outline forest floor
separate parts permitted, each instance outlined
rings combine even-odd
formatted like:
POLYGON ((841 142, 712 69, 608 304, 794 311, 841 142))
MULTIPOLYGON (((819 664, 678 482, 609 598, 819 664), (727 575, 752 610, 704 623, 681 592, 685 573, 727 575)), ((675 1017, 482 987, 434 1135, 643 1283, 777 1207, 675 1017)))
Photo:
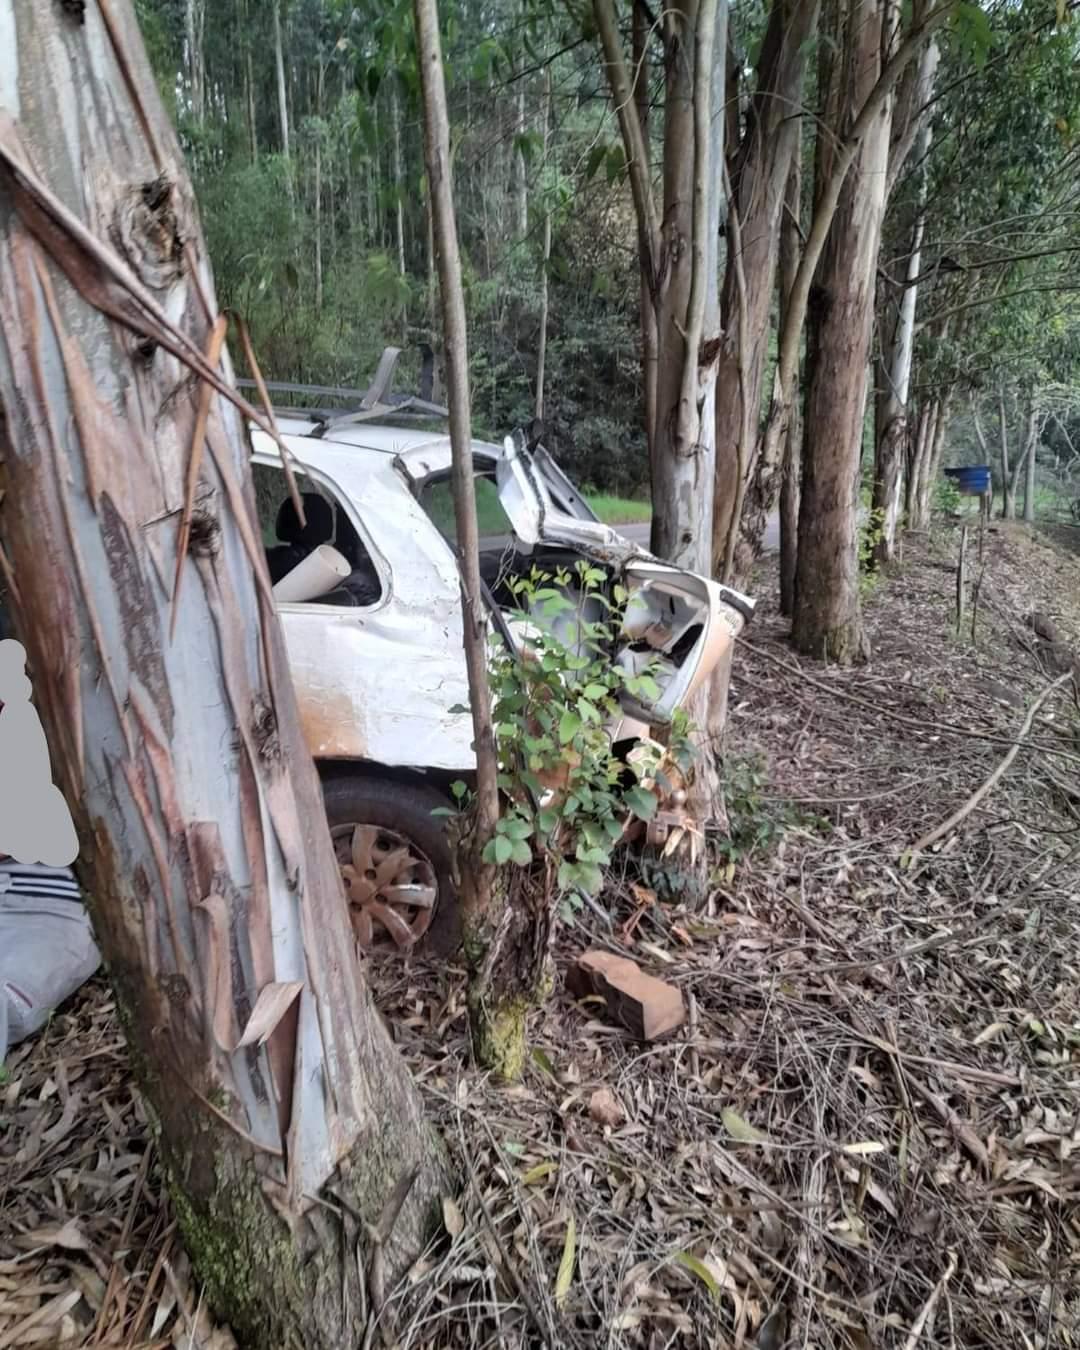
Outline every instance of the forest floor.
MULTIPOLYGON (((683 989, 692 1017, 672 1039, 643 1048, 560 987, 532 1029, 533 1060, 521 1087, 499 1089, 470 1066, 461 970, 415 963, 372 968, 380 1004, 459 1165, 464 1188, 444 1209, 446 1228, 384 1308, 389 1343, 407 1347, 846 1347, 1050 1348, 1080 1344, 1080 713, 1068 680, 1046 695, 1023 739, 1025 717, 1080 646, 1080 531, 1048 533, 996 525, 987 538, 973 640, 955 625, 956 528, 944 525, 907 544, 904 561, 865 600, 874 658, 862 670, 842 671, 796 658, 768 601, 740 646, 733 677, 727 769, 732 836, 705 911, 685 913, 658 875, 628 870, 608 891, 613 927, 588 914, 558 939, 561 970, 587 945, 617 950, 683 989), (918 849, 992 774, 1020 737, 1024 743, 998 782, 958 825, 918 849), (1061 641, 1047 644, 1026 622, 1033 610, 1052 620, 1061 641)), ((219 1347, 180 1249, 106 985, 98 980, 10 1058, 0 1129, 0 1347, 34 1344, 219 1347)), ((775 593, 774 563, 763 566, 755 594, 775 593)))

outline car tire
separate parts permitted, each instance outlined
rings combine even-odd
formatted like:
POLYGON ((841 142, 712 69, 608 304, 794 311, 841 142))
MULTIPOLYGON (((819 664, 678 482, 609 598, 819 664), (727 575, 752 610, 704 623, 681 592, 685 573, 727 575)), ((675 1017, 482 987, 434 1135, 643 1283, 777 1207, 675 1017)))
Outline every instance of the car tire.
POLYGON ((359 774, 329 777, 322 784, 327 819, 340 857, 347 828, 366 825, 399 837, 419 857, 429 862, 437 894, 428 925, 415 949, 450 956, 460 945, 460 918, 453 878, 452 855, 446 829, 447 818, 432 812, 452 806, 451 799, 430 785, 359 774))

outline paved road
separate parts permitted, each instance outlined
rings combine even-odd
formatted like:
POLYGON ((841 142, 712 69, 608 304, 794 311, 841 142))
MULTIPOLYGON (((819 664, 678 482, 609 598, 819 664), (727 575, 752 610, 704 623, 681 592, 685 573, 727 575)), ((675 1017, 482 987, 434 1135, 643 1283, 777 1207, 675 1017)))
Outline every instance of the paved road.
MULTIPOLYGON (((650 540, 650 526, 648 522, 618 525, 614 527, 622 534, 634 542, 647 548, 650 540)), ((779 514, 775 513, 769 518, 763 541, 763 553, 779 552, 779 514)), ((480 544, 482 549, 488 550, 507 547, 510 543, 509 537, 504 536, 481 537, 480 544)))
MULTIPOLYGON (((635 542, 647 547, 649 543, 650 527, 648 523, 634 523, 616 526, 617 530, 635 542)), ((780 525, 778 513, 774 513, 769 519, 763 541, 763 553, 779 552, 779 533, 780 525)))

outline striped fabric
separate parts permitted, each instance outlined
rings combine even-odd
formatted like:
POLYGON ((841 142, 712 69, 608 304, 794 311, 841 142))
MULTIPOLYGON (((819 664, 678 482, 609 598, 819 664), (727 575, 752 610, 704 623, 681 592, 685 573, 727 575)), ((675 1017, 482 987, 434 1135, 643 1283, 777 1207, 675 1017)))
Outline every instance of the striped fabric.
POLYGON ((50 867, 34 864, 22 864, 10 859, 0 861, 0 897, 5 895, 67 900, 80 904, 82 897, 78 883, 71 869, 50 867))

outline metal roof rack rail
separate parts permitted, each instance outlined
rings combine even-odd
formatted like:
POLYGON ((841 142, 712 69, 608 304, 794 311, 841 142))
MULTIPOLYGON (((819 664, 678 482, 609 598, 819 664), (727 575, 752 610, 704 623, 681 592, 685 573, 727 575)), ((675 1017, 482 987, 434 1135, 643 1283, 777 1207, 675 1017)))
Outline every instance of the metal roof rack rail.
MULTIPOLYGON (((374 420, 392 418, 449 418, 449 408, 422 397, 392 394, 391 387, 401 348, 388 346, 383 351, 373 380, 367 390, 346 387, 266 381, 265 388, 269 394, 307 395, 322 399, 333 399, 353 403, 353 408, 335 409, 324 407, 272 407, 276 416, 309 418, 321 424, 312 434, 317 438, 323 437, 332 429, 374 420)), ((255 382, 249 379, 236 379, 237 387, 246 390, 257 389, 255 382)))

